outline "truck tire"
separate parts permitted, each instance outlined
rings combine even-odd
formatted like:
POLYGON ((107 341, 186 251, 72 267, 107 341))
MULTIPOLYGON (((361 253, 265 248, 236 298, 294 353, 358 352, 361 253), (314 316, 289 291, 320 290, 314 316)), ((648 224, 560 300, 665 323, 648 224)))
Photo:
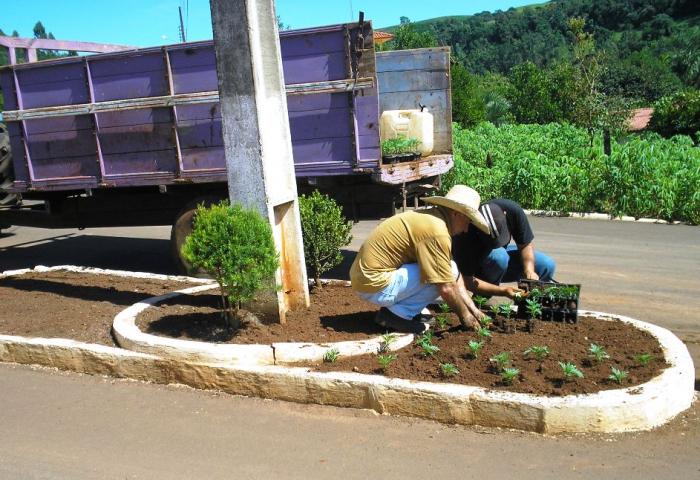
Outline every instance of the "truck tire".
POLYGON ((9 140, 9 135, 5 126, 0 123, 0 206, 11 206, 17 204, 19 198, 17 194, 7 192, 6 189, 11 188, 14 181, 14 174, 12 166, 12 158, 9 140))
POLYGON ((181 274, 201 278, 209 278, 208 274, 202 270, 195 268, 182 257, 181 250, 186 238, 191 234, 193 227, 193 223, 196 211, 199 205, 209 206, 220 201, 221 198, 210 196, 202 196, 185 205, 182 210, 178 213, 171 230, 171 251, 174 263, 181 274))

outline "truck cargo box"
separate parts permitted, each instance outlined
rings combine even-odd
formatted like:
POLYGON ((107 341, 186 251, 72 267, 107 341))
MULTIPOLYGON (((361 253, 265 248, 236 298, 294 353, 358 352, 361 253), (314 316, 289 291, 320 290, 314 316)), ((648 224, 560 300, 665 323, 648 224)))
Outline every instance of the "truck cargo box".
MULTIPOLYGON (((226 182, 226 176, 213 41, 204 41, 8 66, 0 70, 0 83, 5 101, 4 119, 9 132, 14 168, 14 182, 9 190, 17 193, 226 182)), ((452 166, 451 122, 448 48, 374 54, 371 25, 367 22, 281 32, 280 36, 295 168, 297 178, 342 177, 368 177, 379 184, 400 185, 445 173, 452 166), (379 140, 379 116, 382 110, 413 108, 426 104, 436 119, 434 155, 409 164, 383 165, 379 140)))

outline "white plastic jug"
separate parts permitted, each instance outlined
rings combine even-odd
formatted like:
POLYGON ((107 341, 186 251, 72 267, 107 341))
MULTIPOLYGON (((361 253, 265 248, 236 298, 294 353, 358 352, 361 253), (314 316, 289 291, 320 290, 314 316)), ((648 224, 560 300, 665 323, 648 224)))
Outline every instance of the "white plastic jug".
POLYGON ((380 118, 380 137, 382 141, 399 137, 410 138, 414 138, 421 142, 418 149, 423 157, 431 154, 434 146, 433 121, 433 116, 427 111, 427 107, 422 110, 388 110, 383 112, 380 118))

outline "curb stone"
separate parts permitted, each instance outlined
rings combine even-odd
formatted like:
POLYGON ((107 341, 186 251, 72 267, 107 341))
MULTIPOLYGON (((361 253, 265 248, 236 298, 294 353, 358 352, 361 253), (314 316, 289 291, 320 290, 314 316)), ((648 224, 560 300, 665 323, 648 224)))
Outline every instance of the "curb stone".
POLYGON ((564 397, 546 397, 461 385, 419 382, 356 373, 334 372, 312 372, 308 368, 258 365, 222 365, 194 362, 62 339, 47 339, 0 335, 0 361, 27 364, 35 364, 83 373, 109 375, 166 384, 175 383, 202 389, 218 389, 228 393, 298 402, 371 409, 380 413, 425 418, 447 423, 501 427, 545 433, 584 432, 617 432, 647 430, 663 424, 689 407, 694 399, 694 367, 686 347, 675 335, 663 328, 626 317, 585 310, 584 314, 595 316, 603 320, 618 320, 629 323, 652 334, 659 342, 670 367, 648 382, 638 386, 586 395, 572 395, 564 397))
POLYGON ((584 219, 598 220, 619 221, 645 223, 649 223, 673 225, 677 225, 681 224, 688 225, 693 225, 689 223, 678 221, 671 221, 654 218, 636 218, 632 216, 622 216, 616 217, 610 214, 605 213, 587 212, 572 212, 548 210, 535 210, 525 209, 525 214, 537 217, 566 217, 584 219))
MULTIPOLYGON (((133 351, 152 354, 167 358, 192 362, 233 365, 278 365, 320 361, 329 349, 335 348, 343 358, 377 352, 381 342, 381 336, 365 340, 330 342, 319 344, 308 342, 280 342, 269 345, 257 344, 216 344, 205 342, 175 339, 144 333, 135 325, 136 318, 139 313, 167 299, 183 294, 190 294, 215 288, 215 285, 205 285, 185 289, 155 297, 151 297, 133 305, 119 313, 114 320, 112 329, 119 345, 133 351)), ((410 344, 414 338, 412 334, 396 334, 396 339, 388 348, 393 351, 398 350, 410 344)), ((347 281, 323 282, 323 283, 349 285, 347 281)))

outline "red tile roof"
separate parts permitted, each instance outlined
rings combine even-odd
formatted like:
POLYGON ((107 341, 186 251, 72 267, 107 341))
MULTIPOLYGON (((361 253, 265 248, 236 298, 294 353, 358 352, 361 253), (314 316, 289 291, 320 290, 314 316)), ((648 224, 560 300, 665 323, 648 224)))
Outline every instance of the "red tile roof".
POLYGON ((373 31, 373 36, 374 40, 389 40, 395 37, 391 33, 379 31, 374 30, 376 31, 373 31))
POLYGON ((651 119, 653 112, 653 108, 640 108, 632 111, 632 115, 629 121, 629 125, 630 131, 640 131, 645 129, 648 125, 651 119))

